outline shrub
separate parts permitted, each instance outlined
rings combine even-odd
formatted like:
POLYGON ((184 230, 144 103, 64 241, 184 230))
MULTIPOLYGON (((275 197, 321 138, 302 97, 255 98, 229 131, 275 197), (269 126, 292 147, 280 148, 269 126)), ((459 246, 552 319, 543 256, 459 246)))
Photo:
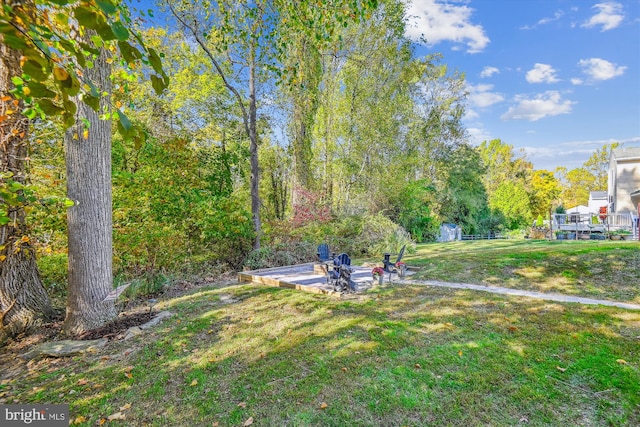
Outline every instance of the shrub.
POLYGON ((56 254, 40 255, 37 260, 38 268, 45 288, 50 297, 54 299, 58 298, 62 299, 66 298, 67 288, 68 258, 66 253, 58 253, 56 254))

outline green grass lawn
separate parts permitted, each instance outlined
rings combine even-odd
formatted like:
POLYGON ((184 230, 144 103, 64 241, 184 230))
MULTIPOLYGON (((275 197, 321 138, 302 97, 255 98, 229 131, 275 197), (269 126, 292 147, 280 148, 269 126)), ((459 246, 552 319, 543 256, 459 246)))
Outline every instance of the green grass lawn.
POLYGON ((489 241, 470 241, 419 245, 417 253, 406 257, 407 264, 423 267, 415 278, 501 286, 543 292, 549 292, 636 303, 640 303, 640 246, 639 242, 583 241, 499 240, 489 241))
MULTIPOLYGON (((527 426, 631 426, 640 425, 640 312, 597 306, 584 306, 425 286, 384 285, 364 294, 338 298, 285 289, 242 284, 198 289, 187 295, 162 301, 159 306, 177 314, 142 336, 126 342, 113 342, 98 354, 70 359, 46 359, 31 364, 0 384, 0 402, 70 403, 72 419, 91 427, 118 413, 124 420, 105 421, 105 425, 150 426, 428 426, 454 425, 527 426)), ((504 276, 510 285, 545 291, 552 278, 574 293, 594 296, 593 290, 581 291, 579 280, 602 291, 597 296, 637 302, 637 293, 627 281, 639 271, 616 274, 606 286, 592 280, 596 268, 609 272, 638 261, 637 245, 568 244, 494 241, 419 246, 417 254, 406 258, 410 265, 424 265, 423 278, 503 284, 492 278, 504 276), (540 271, 542 276, 520 274, 515 271, 540 271), (581 270, 589 265, 590 277, 581 270)))

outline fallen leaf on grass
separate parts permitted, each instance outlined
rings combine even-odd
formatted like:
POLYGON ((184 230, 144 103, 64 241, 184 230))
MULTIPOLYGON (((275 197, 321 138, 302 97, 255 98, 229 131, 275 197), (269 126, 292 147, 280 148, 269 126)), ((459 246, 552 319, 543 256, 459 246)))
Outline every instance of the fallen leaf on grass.
POLYGON ((413 366, 416 367, 414 368, 421 369, 421 365, 417 363, 413 366))
POLYGON ((344 367, 343 367, 340 369, 344 372, 347 372, 348 370, 348 368, 344 367))
POLYGON ((620 364, 627 364, 628 362, 626 360, 622 359, 617 359, 616 362, 620 364))
POLYGON ((101 418, 98 422, 97 424, 99 425, 103 425, 108 421, 105 418, 101 418))
POLYGON ((328 404, 326 402, 322 402, 320 405, 320 409, 324 409, 328 407, 328 404))
POLYGON ((237 406, 242 408, 246 408, 247 405, 246 402, 240 402, 237 406))
POLYGON ((78 380, 77 384, 81 386, 84 385, 88 384, 88 380, 85 378, 81 378, 83 379, 78 380))
POLYGON ((461 349, 458 353, 459 357, 462 357, 463 353, 461 349))
POLYGON ((121 420, 125 420, 126 418, 125 414, 124 414, 121 412, 117 412, 113 414, 108 416, 107 419, 108 421, 121 420))
POLYGON ((133 376, 131 372, 125 372, 125 374, 124 374, 126 377, 131 379, 132 377, 133 379, 133 376))
POLYGON ((190 387, 191 385, 192 387, 197 385, 198 384, 198 380, 196 379, 195 379, 190 383, 190 387))
POLYGON ((132 405, 131 403, 128 403, 118 409, 121 411, 124 411, 129 409, 133 406, 132 405))
POLYGON ((508 329, 509 331, 513 332, 518 330, 519 329, 515 326, 509 326, 508 329))
POLYGON ((253 417, 248 418, 245 422, 244 421, 243 427, 247 427, 253 424, 254 420, 253 421, 253 417))
POLYGON ((566 368, 563 368, 559 366, 557 366, 556 369, 561 372, 565 372, 566 370, 566 368))
POLYGON ((86 420, 87 419, 83 416, 78 416, 73 420, 72 424, 75 424, 73 425, 84 423, 86 420))

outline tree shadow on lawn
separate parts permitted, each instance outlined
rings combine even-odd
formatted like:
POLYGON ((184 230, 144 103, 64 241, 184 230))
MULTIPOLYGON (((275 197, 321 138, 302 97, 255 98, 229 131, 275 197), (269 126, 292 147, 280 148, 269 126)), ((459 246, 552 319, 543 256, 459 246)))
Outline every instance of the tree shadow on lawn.
POLYGON ((591 307, 420 286, 380 287, 364 295, 341 299, 282 289, 249 285, 201 291, 165 302, 162 307, 178 313, 147 335, 130 342, 110 343, 108 353, 122 355, 130 348, 137 350, 122 358, 78 360, 64 368, 40 366, 11 386, 10 395, 29 402, 69 402, 73 417, 84 416, 89 426, 131 404, 123 413, 131 425, 241 425, 251 416, 258 425, 461 425, 470 424, 515 425, 528 420, 529 425, 560 424, 626 424, 638 421, 639 387, 637 344, 640 333, 640 313, 601 307, 591 307))

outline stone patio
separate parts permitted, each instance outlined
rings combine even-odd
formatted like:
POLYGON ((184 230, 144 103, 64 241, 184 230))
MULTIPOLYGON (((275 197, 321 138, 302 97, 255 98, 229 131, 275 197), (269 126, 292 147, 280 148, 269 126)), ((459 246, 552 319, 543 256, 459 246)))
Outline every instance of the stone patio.
MULTIPOLYGON (((327 279, 319 263, 308 263, 299 265, 279 267, 249 271, 245 271, 238 274, 238 278, 239 282, 247 282, 288 288, 302 290, 315 293, 330 294, 337 293, 327 283, 327 279)), ((351 278, 357 285, 357 292, 363 292, 371 288, 373 283, 372 273, 372 267, 366 266, 352 266, 352 273, 351 278)), ((388 274, 384 278, 385 282, 388 281, 388 274)), ((398 277, 394 274, 394 278, 398 277)))

